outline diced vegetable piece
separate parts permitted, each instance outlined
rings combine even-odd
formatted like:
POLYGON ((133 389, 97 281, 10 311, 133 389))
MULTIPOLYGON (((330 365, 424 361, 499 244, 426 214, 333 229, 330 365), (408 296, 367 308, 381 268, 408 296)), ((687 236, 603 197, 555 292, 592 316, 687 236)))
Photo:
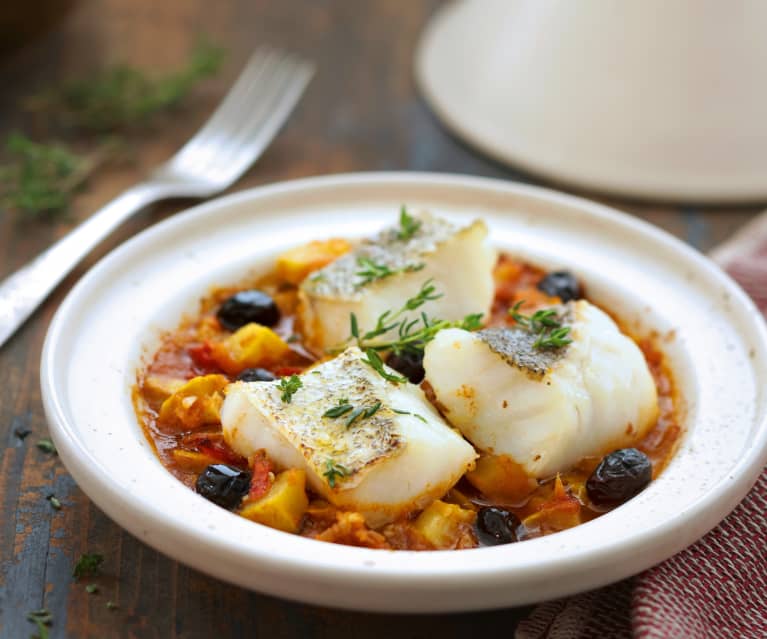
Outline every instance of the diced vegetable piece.
POLYGON ((251 323, 239 329, 225 340, 212 344, 212 356, 215 362, 229 375, 236 375, 247 368, 268 367, 283 358, 290 350, 289 346, 272 330, 259 324, 251 323))
POLYGON ((193 429, 208 424, 218 423, 220 419, 219 414, 223 399, 222 390, 230 383, 224 375, 213 374, 192 378, 163 402, 158 419, 159 425, 188 429, 193 429))
POLYGON ((305 471, 301 469, 290 469, 279 474, 268 493, 263 497, 244 506, 240 511, 240 515, 253 521, 287 532, 297 533, 302 518, 308 507, 308 501, 305 489, 305 471))
POLYGON ((164 375, 150 375, 145 380, 143 386, 143 395, 151 402, 162 402, 185 385, 186 380, 164 375))
POLYGON ((203 452, 191 451, 179 448, 175 448, 172 453, 174 461, 181 469, 191 472, 200 473, 208 466, 218 463, 220 460, 203 452))
POLYGON ((532 531, 538 531, 543 534, 565 530, 582 523, 581 508, 580 502, 568 492, 559 476, 557 476, 550 499, 538 505, 538 511, 524 518, 521 522, 525 528, 532 531))
POLYGON ((476 513, 472 511, 463 509, 456 505, 437 500, 424 510, 414 522, 413 527, 437 549, 449 549, 456 548, 464 537, 470 533, 470 529, 476 517, 476 513))
POLYGON ((503 455, 482 455, 479 459, 474 470, 466 474, 467 480, 485 496, 502 500, 518 501, 523 499, 536 488, 537 482, 526 474, 522 466, 507 456, 503 455))
POLYGON ((277 275, 280 279, 295 285, 299 284, 312 272, 325 266, 350 250, 352 245, 346 240, 342 239, 332 239, 323 241, 313 241, 305 245, 288 250, 277 258, 276 267, 277 275))

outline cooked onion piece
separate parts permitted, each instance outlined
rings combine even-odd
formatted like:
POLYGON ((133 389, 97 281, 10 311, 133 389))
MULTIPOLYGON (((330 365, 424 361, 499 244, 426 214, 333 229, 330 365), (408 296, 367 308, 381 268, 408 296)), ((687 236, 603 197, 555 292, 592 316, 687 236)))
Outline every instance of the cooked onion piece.
POLYGON ((541 333, 526 327, 491 328, 473 333, 457 329, 442 330, 426 348, 424 362, 426 377, 447 417, 482 453, 512 458, 530 477, 545 478, 569 469, 585 457, 628 446, 640 439, 655 422, 658 412, 657 390, 639 346, 622 333, 610 316, 582 299, 557 308, 562 327, 569 327, 564 346, 541 346, 541 333))
MULTIPOLYGON (((379 526, 412 511, 421 509, 446 493, 473 464, 476 454, 471 445, 445 423, 417 386, 389 381, 363 361, 366 356, 355 347, 300 376, 301 384, 293 383, 294 392, 285 394, 286 381, 230 384, 221 412, 224 437, 233 450, 246 457, 262 449, 281 467, 306 469, 309 487, 333 504, 363 513, 368 524, 379 526)), ((394 371, 385 367, 387 374, 397 376, 394 371)))
POLYGON ((354 313, 362 332, 373 328, 381 314, 400 307, 408 299, 414 297, 425 282, 433 280, 442 295, 438 299, 432 300, 419 309, 430 317, 454 321, 473 313, 488 313, 495 289, 492 274, 497 252, 487 244, 487 227, 479 220, 460 228, 444 220, 425 213, 406 217, 409 223, 386 229, 374 238, 363 242, 353 250, 305 279, 299 290, 301 324, 308 344, 319 352, 343 344, 350 336, 350 315, 354 313))

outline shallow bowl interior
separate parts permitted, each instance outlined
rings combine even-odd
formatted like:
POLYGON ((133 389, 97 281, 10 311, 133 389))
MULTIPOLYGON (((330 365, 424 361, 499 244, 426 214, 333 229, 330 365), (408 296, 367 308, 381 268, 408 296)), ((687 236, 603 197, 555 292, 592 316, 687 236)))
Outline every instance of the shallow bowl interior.
POLYGON ((244 192, 199 206, 151 228, 114 251, 83 278, 65 300, 50 327, 43 353, 42 389, 51 431, 64 462, 84 491, 115 521, 161 552, 220 578, 271 594, 324 605, 379 611, 456 611, 522 604, 580 591, 628 576, 664 559, 699 538, 735 506, 755 480, 767 453, 766 399, 767 341, 764 324, 754 306, 736 285, 706 258, 654 227, 594 203, 540 189, 487 179, 425 174, 361 174, 300 180, 244 192), (333 236, 362 237, 393 221, 402 202, 458 220, 485 218, 496 247, 552 268, 569 267, 584 279, 591 298, 612 310, 639 333, 658 331, 684 397, 685 435, 677 455, 663 474, 635 499, 603 517, 556 535, 501 547, 426 553, 377 551, 316 542, 256 525, 209 503, 176 481, 160 464, 137 424, 130 396, 137 369, 157 344, 162 331, 176 327, 183 313, 196 311, 199 298, 213 285, 232 283, 267 266, 276 252, 309 240, 333 236))

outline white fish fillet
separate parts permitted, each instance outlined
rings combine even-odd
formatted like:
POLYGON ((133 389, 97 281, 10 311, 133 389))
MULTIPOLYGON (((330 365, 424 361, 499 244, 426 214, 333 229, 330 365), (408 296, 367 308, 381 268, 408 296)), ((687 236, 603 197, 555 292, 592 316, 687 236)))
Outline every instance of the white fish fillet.
POLYGON ((417 311, 426 313, 430 318, 457 321, 470 314, 488 312, 494 295, 493 270, 497 253, 487 242, 487 229, 484 222, 478 220, 463 228, 429 214, 414 215, 420 225, 416 233, 407 240, 399 239, 399 227, 385 230, 373 239, 364 241, 355 249, 312 275, 301 284, 299 313, 303 333, 309 345, 320 353, 343 343, 350 336, 350 314, 355 313, 361 331, 372 329, 380 315, 388 310, 395 311, 408 299, 416 295, 425 281, 432 280, 442 298, 428 302, 417 311), (366 259, 389 268, 395 274, 365 283, 365 277, 358 274, 365 268, 360 259, 366 259))
POLYGON ((584 300, 566 305, 562 310, 565 324, 571 326, 572 344, 558 349, 538 349, 531 346, 536 337, 523 328, 493 328, 473 333, 457 329, 442 330, 426 348, 424 362, 426 377, 449 420, 480 450, 491 454, 508 456, 521 465, 531 477, 544 478, 570 468, 586 455, 598 455, 630 445, 646 433, 657 418, 658 407, 656 387, 643 355, 637 345, 620 331, 612 319, 599 309, 584 300))
POLYGON ((248 456, 264 448, 270 458, 283 468, 305 468, 309 485, 318 493, 335 505, 362 512, 370 526, 379 526, 411 511, 421 509, 448 491, 473 464, 476 454, 473 448, 440 417, 417 386, 407 383, 396 384, 386 380, 361 360, 365 356, 354 346, 332 360, 318 366, 301 376, 303 386, 293 395, 290 403, 283 402, 276 382, 233 383, 229 386, 221 413, 224 436, 228 444, 241 455, 248 456), (347 427, 351 411, 337 418, 323 417, 327 410, 339 406, 339 402, 346 402, 356 408, 380 406, 371 416, 359 418, 347 427), (332 488, 329 473, 330 467, 341 468, 343 475, 334 475, 332 488))

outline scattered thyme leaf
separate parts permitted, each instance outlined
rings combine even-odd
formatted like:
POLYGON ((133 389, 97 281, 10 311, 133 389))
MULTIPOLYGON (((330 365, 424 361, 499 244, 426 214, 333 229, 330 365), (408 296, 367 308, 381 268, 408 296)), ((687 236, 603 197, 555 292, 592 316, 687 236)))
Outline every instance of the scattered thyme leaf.
POLYGON ((392 408, 392 411, 398 414, 405 415, 409 415, 414 417, 425 423, 428 423, 426 419, 421 415, 419 414, 397 409, 392 408))
POLYGON ((50 611, 46 609, 40 609, 28 612, 26 618, 37 626, 37 635, 38 639, 49 639, 48 627, 52 625, 53 621, 52 615, 50 611))
POLYGON ((104 558, 101 554, 89 553, 83 554, 75 565, 73 571, 73 576, 76 581, 83 577, 88 576, 98 576, 100 573, 100 567, 103 562, 104 558))
POLYGON ((400 216, 399 221, 400 227, 397 234, 398 239, 405 241, 409 240, 415 235, 422 225, 421 221, 408 214, 406 207, 403 203, 400 210, 400 216))
POLYGON ((335 488, 337 478, 342 478, 348 476, 349 470, 341 464, 337 464, 334 460, 328 459, 326 463, 326 470, 323 474, 327 479, 331 489, 335 488))
POLYGON ((46 498, 50 503, 52 507, 56 510, 61 510, 62 506, 61 502, 60 501, 54 494, 49 494, 46 498))
POLYGON ((114 602, 110 600, 106 602, 105 607, 109 610, 115 610, 119 608, 119 606, 114 602))
POLYGON ((57 450, 53 441, 49 438, 41 438, 36 444, 37 448, 44 452, 48 454, 55 455, 57 454, 57 450))
POLYGON ((26 103, 28 110, 43 113, 54 119, 57 126, 77 132, 96 133, 100 134, 122 130, 144 124, 155 114, 175 107, 186 97, 200 80, 215 73, 220 68, 224 55, 223 50, 207 41, 202 40, 197 43, 184 67, 176 71, 157 77, 151 77, 139 69, 123 64, 104 69, 89 77, 69 81, 56 88, 33 96, 26 103))
POLYGON ((302 380, 295 373, 289 377, 285 377, 281 379, 277 387, 281 392, 281 400, 285 403, 291 403, 293 395, 303 386, 302 380))
POLYGON ((99 589, 98 585, 91 583, 93 584, 88 584, 85 588, 86 592, 89 594, 94 594, 98 593, 99 589))

